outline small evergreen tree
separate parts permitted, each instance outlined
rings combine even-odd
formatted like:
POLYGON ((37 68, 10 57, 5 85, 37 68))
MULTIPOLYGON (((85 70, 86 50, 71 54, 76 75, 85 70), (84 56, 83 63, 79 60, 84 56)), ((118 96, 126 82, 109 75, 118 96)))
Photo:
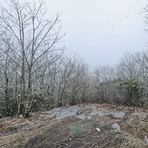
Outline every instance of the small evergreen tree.
POLYGON ((133 78, 128 78, 124 80, 121 80, 120 85, 122 89, 124 89, 125 94, 125 98, 124 105, 133 106, 139 106, 139 102, 141 97, 143 93, 143 88, 141 84, 138 80, 138 79, 131 77, 133 78))

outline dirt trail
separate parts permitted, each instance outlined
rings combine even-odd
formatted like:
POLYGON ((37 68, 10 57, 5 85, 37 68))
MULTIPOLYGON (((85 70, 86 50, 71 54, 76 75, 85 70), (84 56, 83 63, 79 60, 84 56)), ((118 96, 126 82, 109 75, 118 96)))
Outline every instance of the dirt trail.
POLYGON ((0 147, 3 148, 15 148, 13 147, 22 148, 57 148, 105 148, 120 148, 118 147, 127 148, 148 148, 148 114, 146 110, 144 111, 140 109, 131 108, 119 107, 108 105, 94 105, 91 104, 87 105, 83 105, 75 106, 67 108, 59 108, 51 110, 47 112, 33 114, 30 118, 26 119, 19 117, 1 119, 0 122, 1 127, 0 132, 0 147))

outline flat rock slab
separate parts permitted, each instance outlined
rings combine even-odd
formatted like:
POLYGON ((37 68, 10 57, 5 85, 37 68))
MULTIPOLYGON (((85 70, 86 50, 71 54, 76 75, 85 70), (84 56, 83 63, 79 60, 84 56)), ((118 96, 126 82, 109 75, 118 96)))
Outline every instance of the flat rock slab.
MULTIPOLYGON (((112 114, 107 114, 103 115, 96 114, 96 110, 91 111, 87 109, 82 108, 83 112, 78 115, 72 113, 78 111, 70 108, 71 115, 64 117, 56 118, 52 119, 47 115, 41 114, 43 115, 39 115, 38 114, 39 118, 32 119, 9 118, 0 122, 3 126, 4 124, 8 123, 11 128, 16 130, 18 132, 11 132, 11 129, 2 127, 9 131, 7 135, 0 135, 0 147, 3 148, 99 148, 120 148, 118 147, 127 148, 148 148, 147 138, 148 128, 148 118, 147 113, 130 113, 126 114, 121 118, 117 117, 112 114), (86 118, 80 118, 78 117, 84 114, 86 118), (24 129, 26 125, 31 127, 24 129), (119 128, 120 126, 120 130, 116 130, 119 128), (91 116, 91 118, 87 118, 91 116)), ((61 108, 57 111, 61 114, 61 108)), ((80 106, 78 109, 80 110, 80 106)), ((89 106, 86 107, 89 108, 89 106)))

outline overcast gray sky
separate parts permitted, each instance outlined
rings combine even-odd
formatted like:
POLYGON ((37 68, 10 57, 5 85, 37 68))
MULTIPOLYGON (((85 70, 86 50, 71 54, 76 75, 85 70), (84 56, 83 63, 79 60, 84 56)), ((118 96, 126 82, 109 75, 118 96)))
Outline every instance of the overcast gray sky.
MULTIPOLYGON (((64 43, 69 50, 79 55, 88 63, 92 66, 105 65, 107 64, 112 65, 116 64, 120 58, 126 50, 133 51, 146 49, 145 45, 148 40, 148 33, 145 32, 144 29, 146 27, 144 23, 145 19, 144 18, 144 14, 139 14, 148 3, 148 0, 44 0, 48 9, 49 17, 54 17, 58 11, 64 13, 61 15, 61 19, 63 30, 66 34, 64 39, 64 43)), ((21 1, 27 1, 23 0, 21 1)))
POLYGON ((144 21, 144 14, 140 14, 140 13, 144 7, 148 2, 147 0, 46 0, 46 3, 49 10, 50 14, 54 15, 58 11, 63 12, 61 19, 64 33, 66 31, 66 37, 64 38, 66 46, 72 51, 77 53, 88 62, 91 66, 104 65, 108 64, 112 65, 116 64, 125 51, 128 50, 130 51, 141 50, 145 48, 146 41, 148 41, 147 35, 144 30, 145 26, 144 21))

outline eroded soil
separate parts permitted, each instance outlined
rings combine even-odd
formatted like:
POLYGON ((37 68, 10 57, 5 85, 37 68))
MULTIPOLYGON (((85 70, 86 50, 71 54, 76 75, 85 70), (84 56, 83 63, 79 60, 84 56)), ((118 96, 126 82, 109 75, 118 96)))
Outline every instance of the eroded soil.
POLYGON ((120 147, 125 148, 148 148, 148 111, 138 108, 128 108, 123 106, 119 106, 104 104, 89 104, 85 105, 84 105, 71 106, 73 107, 58 108, 42 113, 38 113, 34 114, 29 118, 25 119, 21 117, 5 118, 0 120, 0 147, 3 148, 24 148, 62 148, 118 148, 120 147))

